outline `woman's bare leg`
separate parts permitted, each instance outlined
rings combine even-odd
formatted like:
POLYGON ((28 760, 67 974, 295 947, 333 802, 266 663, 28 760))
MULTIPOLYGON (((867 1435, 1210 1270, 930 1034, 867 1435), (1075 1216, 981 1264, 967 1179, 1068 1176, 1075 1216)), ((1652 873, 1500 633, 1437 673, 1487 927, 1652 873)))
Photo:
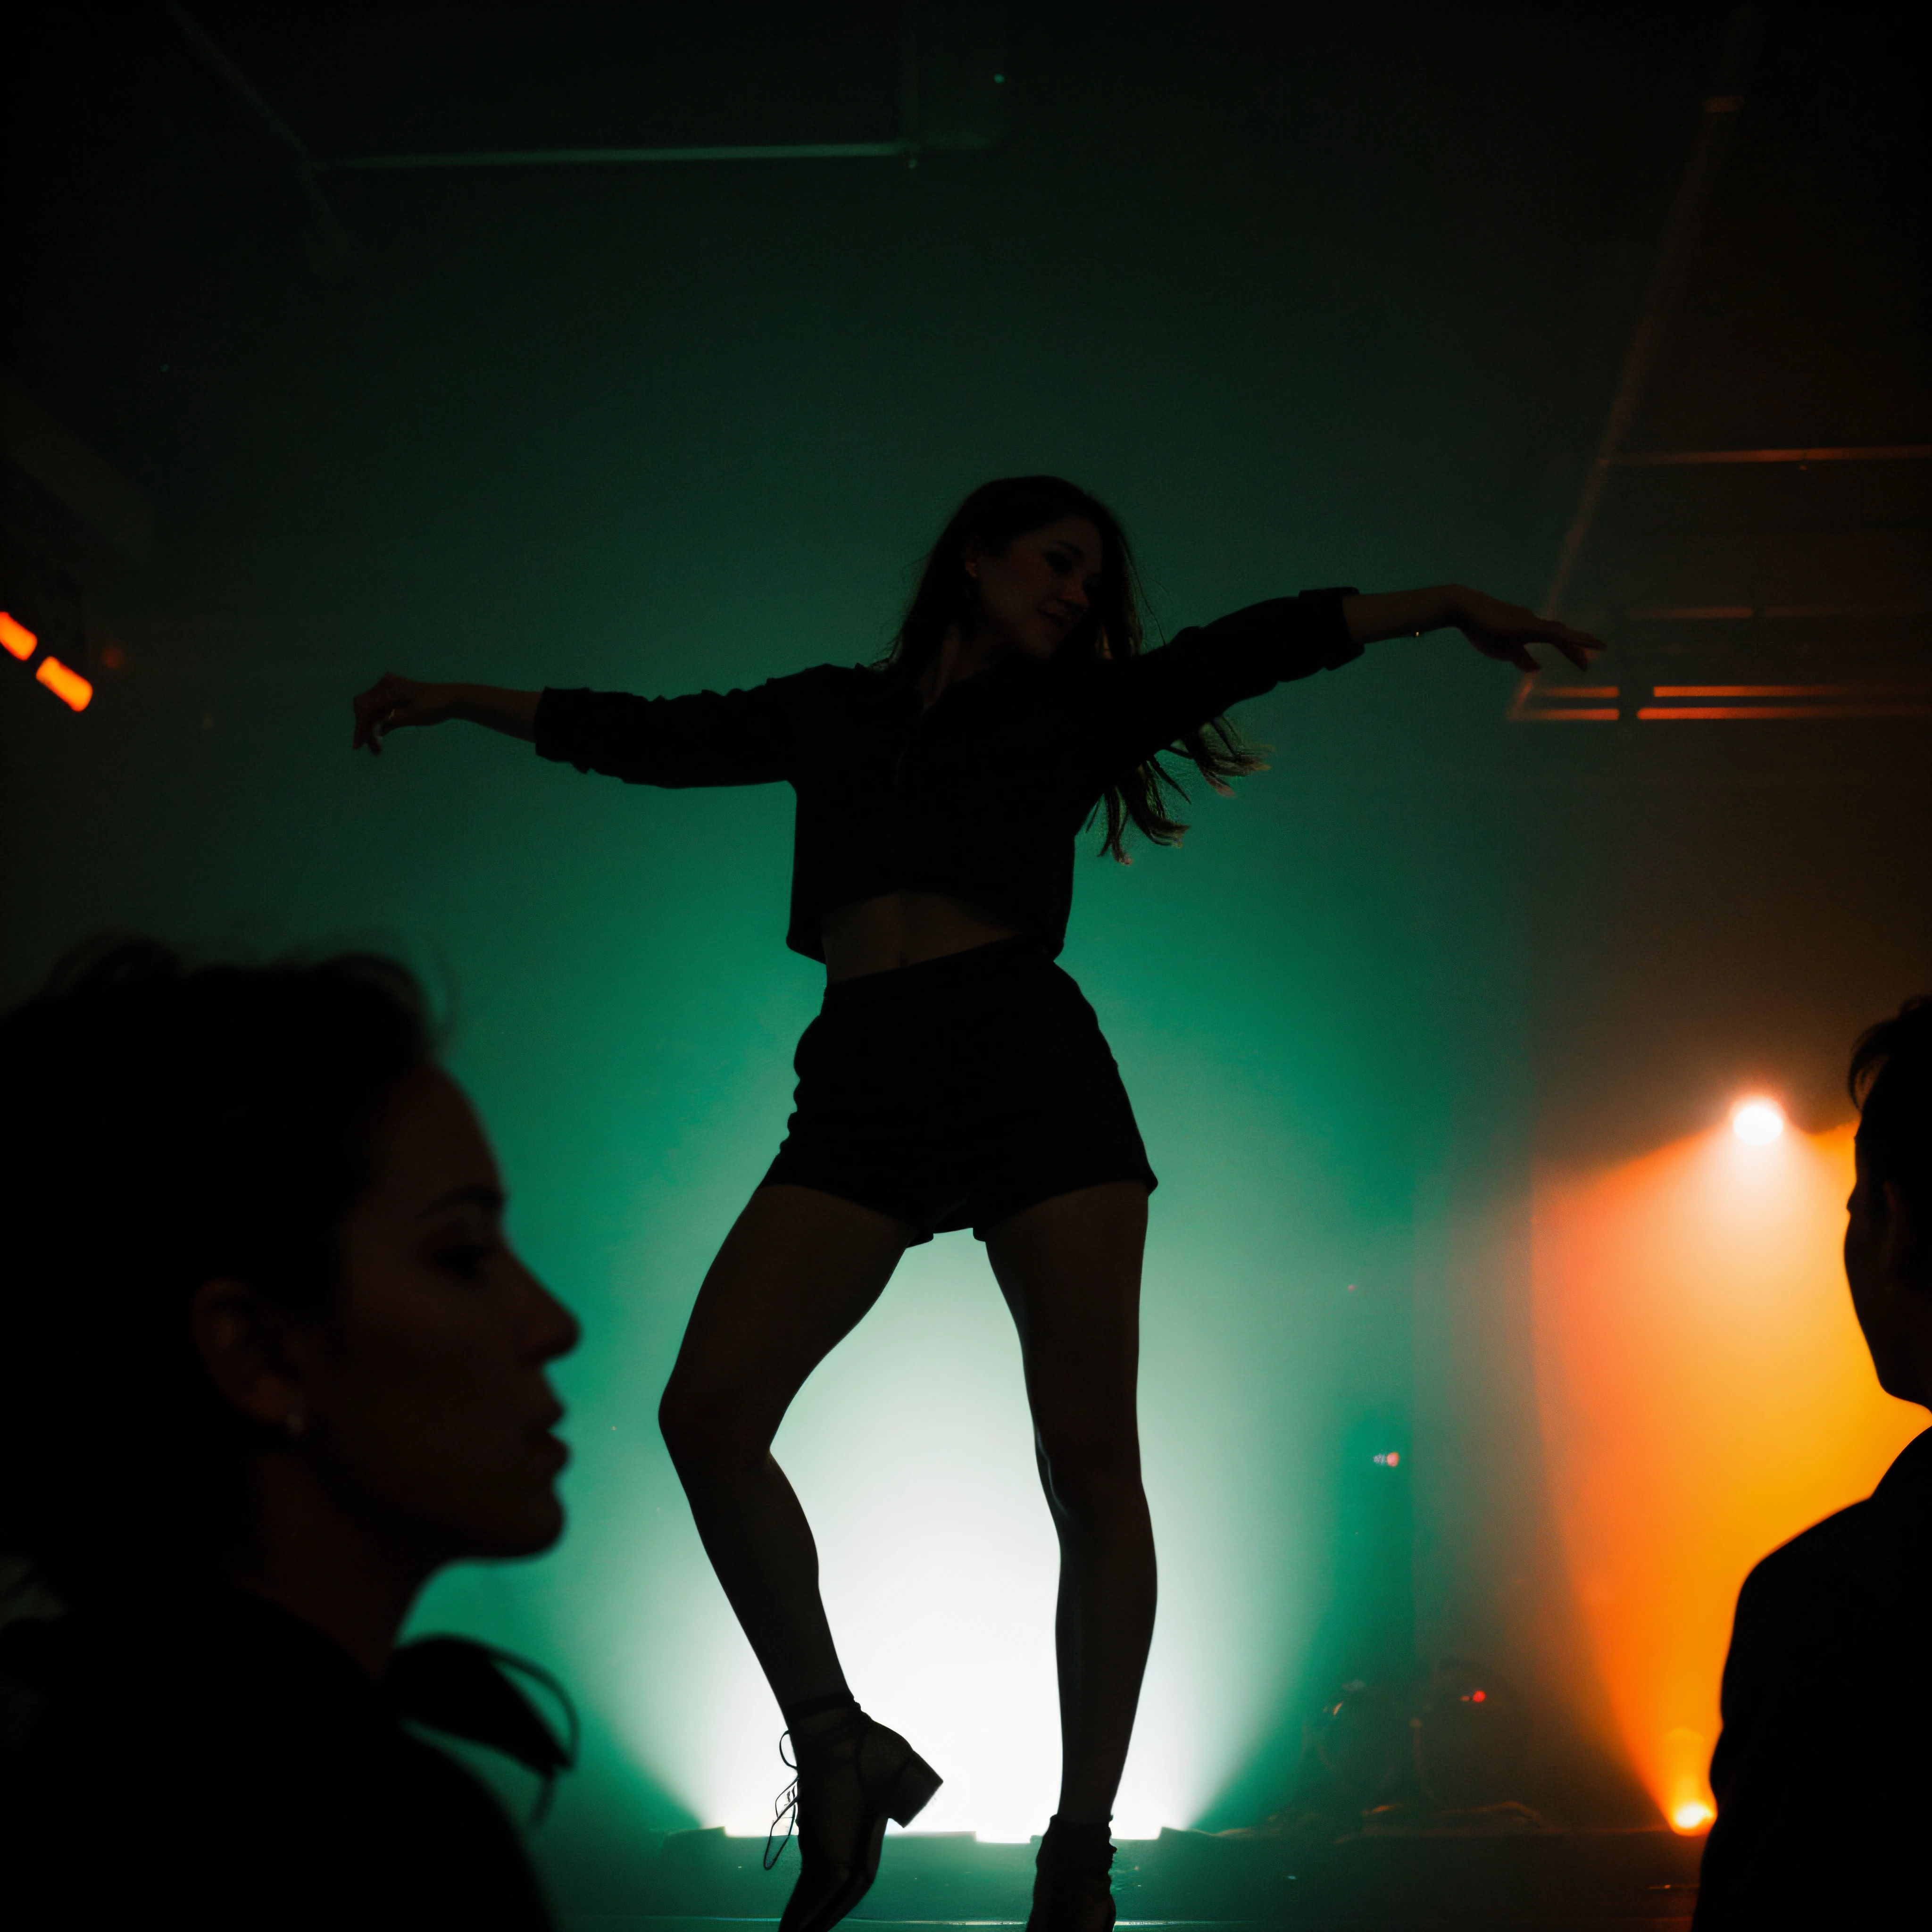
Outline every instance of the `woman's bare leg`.
POLYGON ((702 1286, 660 1408, 660 1424, 718 1577, 782 1706, 844 1692, 846 1684, 819 1595, 817 1550, 802 1510, 770 1448, 788 1406, 813 1370, 875 1304, 915 1230, 906 1223, 812 1189, 779 1185, 758 1190, 731 1229, 702 1286))
POLYGON ((1063 1778, 1058 1815, 1069 1823, 1100 1822, 1108 1817, 1126 1756, 1154 1622, 1157 1583, 1150 1521, 1141 1479, 1136 1406, 1140 1274, 1147 1219, 1146 1189, 1139 1183, 1120 1181, 1058 1196, 1006 1219, 988 1232, 988 1257, 1019 1331, 1041 1477, 1060 1540, 1062 1562, 1055 1632, 1062 1718, 1063 1778))

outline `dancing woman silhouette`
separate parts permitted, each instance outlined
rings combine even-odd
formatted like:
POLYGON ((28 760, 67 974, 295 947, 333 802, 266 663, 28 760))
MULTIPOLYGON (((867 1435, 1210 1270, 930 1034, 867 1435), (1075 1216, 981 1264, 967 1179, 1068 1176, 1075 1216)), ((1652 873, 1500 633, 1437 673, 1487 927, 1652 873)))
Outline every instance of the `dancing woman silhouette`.
POLYGON ((1586 666, 1595 639, 1460 586, 1369 596, 1326 590, 1256 604, 1143 653, 1130 556, 1117 519, 1093 496, 1058 478, 990 482, 970 495, 940 536, 889 657, 873 668, 820 665, 742 691, 657 699, 574 690, 527 692, 386 677, 356 699, 355 744, 377 752, 387 732, 462 718, 534 742, 539 755, 634 782, 675 787, 788 782, 798 799, 788 946, 826 966, 824 1005, 798 1044, 796 1105, 783 1144, 706 1275, 661 1406, 661 1425, 710 1559, 783 1711, 796 1753, 801 1868, 781 1932, 824 1932, 856 1904, 875 1876, 886 1820, 909 1822, 941 1781, 902 1736, 864 1714, 850 1692, 820 1600, 812 1532, 770 1445, 788 1407, 814 1367, 872 1308, 908 1246, 968 1226, 983 1243, 1020 1338, 1040 1476, 1062 1552, 1055 1631, 1064 1755, 1060 1804, 1040 1844, 1030 1932, 1103 1932, 1112 1925, 1110 1811, 1125 1760, 1155 1612, 1155 1551, 1141 1478, 1136 1413, 1139 1278, 1152 1172, 1116 1067, 1090 1006, 1054 959, 1064 941, 1077 834, 1100 812, 1116 857, 1130 825, 1157 843, 1177 838, 1164 754, 1186 761, 1214 786, 1260 767, 1222 714, 1280 682, 1346 664, 1371 641, 1454 626, 1484 655, 1534 671, 1534 641, 1586 666))

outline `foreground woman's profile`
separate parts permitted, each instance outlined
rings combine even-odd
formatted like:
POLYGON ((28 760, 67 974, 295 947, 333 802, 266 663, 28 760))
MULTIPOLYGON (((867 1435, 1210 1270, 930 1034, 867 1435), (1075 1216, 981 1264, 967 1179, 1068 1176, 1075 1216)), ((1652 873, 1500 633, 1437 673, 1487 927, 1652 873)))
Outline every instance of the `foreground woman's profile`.
POLYGON ((940 1782, 904 1738, 863 1714, 851 1694, 820 1600, 812 1534, 770 1447, 787 1408, 814 1368, 874 1304, 907 1246, 966 1227, 982 1240, 1021 1339, 1041 1478, 1062 1548, 1056 1634, 1064 1746, 1060 1798, 1039 1852, 1033 1932, 1101 1932, 1112 1923, 1108 1820, 1126 1754, 1155 1610, 1155 1564, 1135 1420, 1139 1279, 1151 1170, 1112 1058, 1079 989, 1053 962, 1066 935, 1076 835, 1100 812, 1116 856, 1130 826, 1158 843, 1174 839, 1163 754, 1191 764, 1211 784, 1260 767, 1222 717, 1232 704, 1358 656, 1369 641, 1454 626, 1485 655, 1533 670, 1528 644, 1546 640, 1582 665, 1595 640, 1458 586, 1372 596, 1321 590, 1252 606, 1144 654, 1129 551, 1116 518, 1094 497, 1058 478, 989 483, 969 497, 938 538, 891 653, 877 667, 818 666, 746 690, 659 700, 578 690, 521 692, 386 677, 356 700, 355 743, 377 752, 390 730, 462 718, 533 741, 540 755, 632 782, 674 787, 788 782, 798 797, 789 946, 826 966, 825 1004, 798 1046, 796 1107, 776 1160, 730 1233, 701 1288, 662 1408, 662 1426, 712 1563, 784 1713, 796 1750, 802 1868, 782 1932, 824 1932, 859 1901, 874 1876, 886 1820, 909 1822, 940 1782))
POLYGON ((187 968, 158 946, 130 942, 59 974, 47 990, 0 1020, 0 1217, 8 1246, 0 1291, 0 1549, 30 1564, 38 1611, 0 1632, 0 1880, 10 1927, 176 1924, 210 1929, 456 1924, 518 1932, 552 1923, 516 1833, 485 1786, 404 1720, 493 1745, 549 1778, 568 1756, 483 1648, 446 1637, 398 1647, 397 1634, 424 1582, 452 1561, 533 1555, 560 1534, 559 1406, 545 1366, 574 1346, 577 1324, 506 1245, 498 1171, 474 1112, 435 1060, 419 993, 400 968, 368 957, 263 968, 187 968))

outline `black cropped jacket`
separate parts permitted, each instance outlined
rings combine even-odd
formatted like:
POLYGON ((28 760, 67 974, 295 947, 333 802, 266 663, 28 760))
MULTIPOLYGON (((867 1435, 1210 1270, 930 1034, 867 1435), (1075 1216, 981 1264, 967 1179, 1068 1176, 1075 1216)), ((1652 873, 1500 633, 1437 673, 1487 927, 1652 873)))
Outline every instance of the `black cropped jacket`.
POLYGON ((988 908, 1038 938, 1051 956, 1062 949, 1071 904, 1075 839, 1109 784, 1238 701, 1360 656, 1340 613, 1343 589, 1270 600, 1180 634, 1165 646, 1129 660, 1012 659, 952 685, 925 710, 910 677, 873 668, 822 665, 746 689, 658 699, 579 689, 545 689, 536 714, 538 754, 631 782, 673 787, 789 782, 797 796, 788 946, 822 961, 821 918, 832 910, 900 888, 944 892, 988 908))

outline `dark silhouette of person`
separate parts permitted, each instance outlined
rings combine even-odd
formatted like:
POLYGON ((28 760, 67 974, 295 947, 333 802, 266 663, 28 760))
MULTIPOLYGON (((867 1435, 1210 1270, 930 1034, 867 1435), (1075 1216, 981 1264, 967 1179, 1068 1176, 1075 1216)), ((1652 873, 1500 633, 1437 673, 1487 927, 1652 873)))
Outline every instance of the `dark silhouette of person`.
MULTIPOLYGON (((1722 1684, 1723 1728, 1711 1768, 1718 1812, 1703 1852, 1696 1932, 1774 1927, 1904 1928, 1932 1918, 1932 1442, 1929 1430, 1901 1451, 1870 1497, 1816 1524, 1760 1562, 1742 1587, 1722 1684)), ((1932 1408, 1932 999, 1918 998, 1861 1036, 1852 1053, 1849 1085, 1861 1111, 1844 1262, 1854 1308, 1882 1388, 1900 1400, 1932 1408)))
POLYGON ((577 1340, 576 1321, 530 1274, 504 1239, 502 1184, 476 1115, 435 1058, 422 998, 402 968, 369 956, 265 967, 189 966, 151 942, 122 942, 58 970, 46 990, 0 1019, 0 1548, 29 1564, 40 1610, 0 1630, 0 1911, 9 1927, 175 1924, 203 1928, 538 1928, 553 1922, 516 1832, 489 1789, 411 1723, 495 1746, 548 1778, 570 1756, 484 1647, 446 1637, 398 1647, 399 1628, 428 1579, 453 1561, 533 1555, 561 1533, 560 1408, 544 1371, 577 1340))
POLYGON ((782 1932, 827 1932, 872 1884, 886 1818, 908 1822, 940 1781, 904 1738, 865 1715, 851 1694, 822 1607, 812 1533, 770 1445, 788 1406, 814 1369, 874 1304, 908 1246, 968 1227, 982 1241, 1019 1333, 1041 1479, 1061 1546, 1056 1634, 1063 1744, 1060 1798, 1040 1850, 1033 1932, 1102 1932, 1113 1923, 1109 1820, 1129 1744, 1155 1610, 1154 1546, 1141 1475, 1136 1410, 1139 1281, 1152 1173, 1120 1076, 1091 1008, 1054 960, 1066 936, 1078 833, 1099 814, 1115 856, 1130 826, 1157 843, 1178 837, 1167 753, 1215 786, 1260 766, 1222 716, 1234 703, 1354 658, 1368 642, 1454 626, 1485 655, 1533 671, 1530 642, 1546 640, 1582 665, 1595 640, 1462 586, 1373 595, 1321 590, 1256 604, 1144 652, 1131 556, 1117 518, 1091 494, 1060 478, 1034 476, 993 482, 972 493, 938 538, 890 656, 875 666, 820 665, 745 690, 659 699, 577 690, 517 691, 386 676, 355 700, 354 745, 379 752, 386 733, 460 718, 532 741, 541 755, 638 783, 675 787, 789 782, 798 800, 788 945, 826 968, 825 1004, 798 1045, 796 1105, 777 1158, 728 1235, 700 1289, 659 1415, 710 1558, 782 1707, 796 1748, 801 1868, 782 1932))

